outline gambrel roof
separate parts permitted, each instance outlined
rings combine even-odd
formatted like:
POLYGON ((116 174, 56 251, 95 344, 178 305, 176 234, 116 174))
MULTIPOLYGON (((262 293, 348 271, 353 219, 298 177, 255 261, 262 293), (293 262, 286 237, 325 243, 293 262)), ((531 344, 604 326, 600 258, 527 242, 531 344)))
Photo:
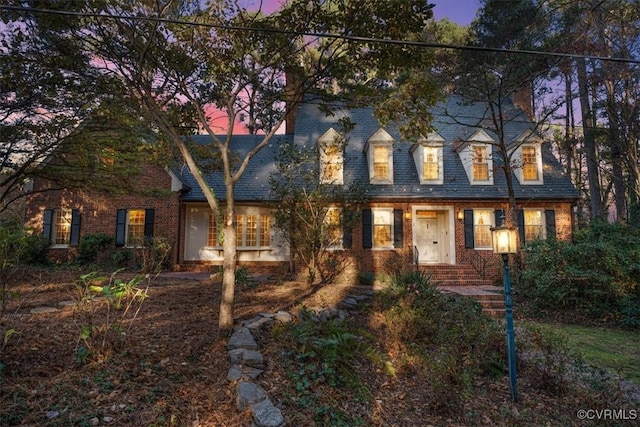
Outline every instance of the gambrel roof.
MULTIPOLYGON (((337 123, 341 117, 348 117, 355 126, 346 136, 347 142, 343 156, 344 162, 344 185, 356 182, 369 182, 369 168, 365 151, 366 144, 373 136, 383 131, 393 139, 393 184, 374 184, 370 186, 369 197, 389 199, 397 198, 466 199, 503 199, 507 197, 506 179, 502 170, 497 168, 502 164, 495 147, 491 146, 494 170, 493 184, 481 185, 471 185, 459 153, 464 146, 473 143, 474 139, 498 139, 488 118, 486 104, 465 102, 461 97, 451 97, 433 108, 434 119, 432 136, 437 135, 442 145, 444 175, 443 184, 421 184, 412 153, 413 142, 404 140, 394 124, 382 127, 374 117, 372 109, 365 108, 337 110, 333 116, 327 117, 314 103, 304 103, 298 109, 294 135, 276 135, 271 142, 252 159, 246 171, 236 186, 236 202, 269 200, 270 196, 269 176, 276 171, 275 160, 279 143, 290 140, 301 146, 314 146, 323 135, 331 129, 338 129, 337 123)), ((541 147, 543 167, 543 184, 533 185, 521 185, 514 175, 513 184, 517 199, 546 200, 576 200, 579 194, 552 153, 548 143, 543 143, 541 147)), ((522 135, 535 131, 535 127, 522 111, 509 102, 505 102, 503 111, 505 140, 511 144, 517 144, 522 135)), ((184 201, 204 201, 204 197, 187 168, 175 171, 190 188, 183 196, 184 201)), ((232 143, 241 156, 263 139, 262 135, 235 135, 232 143)), ((206 178, 220 200, 224 199, 225 192, 221 173, 208 174, 206 178)), ((210 137, 202 135, 193 137, 196 142, 206 142, 210 137)))

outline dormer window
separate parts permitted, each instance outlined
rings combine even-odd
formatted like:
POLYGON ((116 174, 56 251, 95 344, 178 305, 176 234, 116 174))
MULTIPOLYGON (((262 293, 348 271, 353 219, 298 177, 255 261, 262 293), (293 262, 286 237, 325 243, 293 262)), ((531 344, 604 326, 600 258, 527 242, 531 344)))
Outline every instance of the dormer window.
POLYGON ((365 146, 365 152, 367 152, 367 157, 369 168, 370 184, 393 184, 393 146, 394 140, 387 132, 381 129, 370 138, 365 146))
POLYGON ((320 183, 327 184, 343 184, 343 162, 344 138, 338 132, 333 129, 329 129, 318 141, 318 145, 320 157, 320 166, 319 175, 320 183))
POLYGON ((442 184, 444 179, 443 168, 443 147, 444 139, 434 132, 425 139, 421 139, 411 147, 410 152, 412 153, 421 184, 442 184))
POLYGON ((539 185, 543 184, 542 164, 542 158, 541 149, 542 139, 532 132, 527 132, 516 139, 516 147, 512 156, 512 163, 514 166, 514 173, 516 177, 521 185, 539 185))
POLYGON ((473 172, 473 181, 489 181, 489 166, 486 146, 479 146, 477 145, 472 147, 473 157, 473 164, 472 168, 473 172))
POLYGON ((478 130, 469 138, 461 143, 456 149, 464 166, 470 185, 493 185, 493 174, 492 145, 495 141, 485 130, 478 130))

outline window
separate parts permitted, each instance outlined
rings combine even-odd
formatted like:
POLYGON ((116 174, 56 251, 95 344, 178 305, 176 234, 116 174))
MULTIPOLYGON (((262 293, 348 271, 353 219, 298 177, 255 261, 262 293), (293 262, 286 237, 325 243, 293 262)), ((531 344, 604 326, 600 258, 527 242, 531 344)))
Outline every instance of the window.
POLYGON ((490 230, 493 225, 492 218, 494 214, 493 210, 483 209, 481 210, 473 210, 474 225, 473 229, 474 233, 474 247, 477 249, 488 249, 492 248, 492 235, 490 230))
POLYGON ((343 184, 343 154, 344 138, 338 132, 333 129, 329 129, 318 141, 320 153, 320 182, 326 184, 343 184))
POLYGON ((473 181, 489 181, 489 166, 487 156, 487 147, 483 146, 473 146, 473 181))
POLYGON ((49 241, 52 245, 59 246, 76 246, 79 244, 80 224, 80 211, 76 209, 66 209, 45 209, 43 213, 43 237, 49 241))
MULTIPOLYGON (((270 246, 271 240, 271 217, 267 214, 250 214, 240 213, 236 215, 236 246, 246 248, 254 248, 270 246)), ((222 233, 218 233, 218 227, 215 220, 215 215, 210 214, 208 228, 207 245, 211 247, 218 247, 222 246, 222 233)), ((222 222, 224 228, 226 215, 222 222)))
POLYGON ((65 209, 61 210, 55 210, 55 232, 54 245, 69 245, 70 241, 71 233, 71 210, 65 209))
POLYGON ((375 184, 393 184, 393 146, 394 140, 385 130, 380 129, 368 140, 365 146, 365 151, 367 155, 369 170, 370 183, 375 184))
POLYGON ((325 246, 330 249, 338 249, 342 248, 343 233, 341 220, 342 212, 340 208, 329 208, 326 213, 324 218, 324 222, 326 233, 324 233, 326 238, 325 246))
POLYGON ((372 209, 373 227, 373 248, 386 248, 393 247, 393 209, 372 209))
POLYGON ((439 172, 438 149, 435 147, 424 147, 423 177, 424 180, 439 180, 439 172))
POLYGON ((120 209, 117 211, 116 226, 116 246, 140 246, 145 244, 147 240, 153 238, 155 209, 120 209))
POLYGON ((530 210, 526 209, 528 210, 524 210, 524 231, 525 241, 529 242, 530 241, 540 239, 545 239, 544 232, 543 212, 540 210, 530 210))
POLYGON ((523 180, 528 181, 538 181, 539 177, 538 172, 538 165, 536 151, 536 147, 532 146, 522 146, 522 170, 523 180))

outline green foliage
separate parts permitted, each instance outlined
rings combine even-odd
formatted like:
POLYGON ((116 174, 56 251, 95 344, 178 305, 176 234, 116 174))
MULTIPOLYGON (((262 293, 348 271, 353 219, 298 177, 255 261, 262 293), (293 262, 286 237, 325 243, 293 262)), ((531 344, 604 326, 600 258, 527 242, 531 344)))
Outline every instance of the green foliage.
POLYGON ((639 319, 636 308, 640 303, 640 253, 637 249, 640 245, 640 231, 636 228, 615 224, 592 222, 587 228, 576 233, 574 242, 566 242, 553 239, 535 242, 528 246, 525 259, 526 266, 515 286, 523 299, 535 310, 547 310, 575 312, 592 319, 600 321, 618 322, 630 327, 637 327, 639 319))
POLYGON ((108 249, 114 246, 114 237, 104 233, 97 233, 93 234, 88 234, 81 237, 78 248, 78 254, 75 260, 78 263, 84 265, 98 262, 99 255, 108 249))
POLYGON ((125 249, 120 249, 114 252, 111 259, 115 266, 119 268, 125 268, 130 267, 132 263, 135 259, 135 254, 133 250, 128 248, 123 248, 125 249))
POLYGON ((142 247, 136 248, 136 255, 139 259, 141 264, 141 269, 143 273, 148 273, 155 274, 159 273, 162 269, 167 267, 172 248, 167 239, 163 238, 155 237, 145 242, 145 243, 142 247))
POLYGON ((79 337, 76 353, 76 360, 82 363, 91 357, 98 361, 106 361, 112 353, 124 349, 130 331, 134 324, 143 302, 148 296, 149 278, 144 288, 140 287, 142 279, 139 275, 128 280, 124 280, 116 277, 117 271, 109 277, 99 276, 97 272, 92 272, 81 276, 75 283, 77 304, 79 337))
POLYGON ((299 324, 282 325, 275 331, 277 338, 283 341, 283 361, 289 372, 289 378, 294 384, 296 395, 295 402, 302 410, 312 410, 314 421, 319 425, 359 425, 361 421, 341 410, 339 402, 328 400, 319 390, 323 387, 329 387, 338 392, 361 399, 370 397, 370 391, 363 386, 357 374, 356 363, 365 350, 364 339, 344 320, 333 319, 326 322, 307 320, 299 324))
POLYGON ((49 240, 41 236, 33 234, 26 235, 26 244, 22 258, 21 263, 28 265, 47 265, 49 262, 48 253, 49 255, 50 242, 49 240))
MULTIPOLYGON (((276 160, 277 172, 270 177, 271 190, 274 200, 278 201, 273 207, 274 225, 281 230, 297 259, 301 261, 307 269, 309 283, 314 283, 318 277, 323 283, 333 280, 349 261, 343 256, 337 254, 331 249, 343 246, 343 238, 359 221, 358 209, 366 200, 367 185, 358 183, 347 185, 339 185, 331 183, 323 183, 318 165, 320 164, 320 150, 316 147, 301 147, 292 142, 287 142, 280 145, 276 160)), ((345 129, 334 141, 327 143, 327 147, 337 147, 341 151, 348 142, 345 135, 351 125, 348 121, 341 124, 345 129)))
POLYGON ((394 365, 397 372, 415 372, 425 377, 425 385, 431 388, 437 397, 430 403, 434 411, 445 413, 459 410, 472 391, 474 378, 481 375, 492 376, 504 374, 504 362, 499 362, 504 352, 504 339, 496 323, 483 315, 478 304, 468 299, 444 295, 435 286, 430 276, 425 272, 405 271, 394 276, 389 287, 376 296, 373 309, 383 314, 388 341, 396 351, 404 356, 394 365))

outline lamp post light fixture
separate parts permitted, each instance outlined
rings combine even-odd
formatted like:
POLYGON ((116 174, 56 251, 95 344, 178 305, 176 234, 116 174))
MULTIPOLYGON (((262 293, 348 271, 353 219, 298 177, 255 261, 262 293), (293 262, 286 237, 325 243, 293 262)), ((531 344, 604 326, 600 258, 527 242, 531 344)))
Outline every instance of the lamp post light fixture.
POLYGON ((507 346, 508 368, 510 381, 511 397, 514 402, 518 401, 517 385, 516 356, 512 304, 510 275, 509 262, 509 254, 517 253, 518 246, 518 238, 517 228, 511 227, 507 227, 504 223, 504 216, 503 219, 503 225, 491 228, 493 248, 494 253, 502 255, 504 272, 503 274, 505 309, 506 331, 507 346))

